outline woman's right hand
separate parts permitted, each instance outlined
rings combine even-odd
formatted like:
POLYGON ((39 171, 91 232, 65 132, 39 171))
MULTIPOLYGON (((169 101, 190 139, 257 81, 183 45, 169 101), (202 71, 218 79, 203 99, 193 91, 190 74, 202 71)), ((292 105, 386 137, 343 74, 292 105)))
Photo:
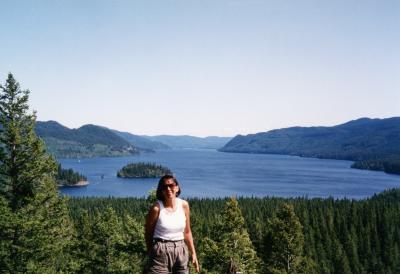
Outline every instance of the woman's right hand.
POLYGON ((153 236, 155 227, 159 216, 160 208, 158 203, 156 202, 157 203, 153 204, 148 213, 146 217, 145 228, 145 238, 147 251, 150 256, 152 246, 153 244, 153 236))

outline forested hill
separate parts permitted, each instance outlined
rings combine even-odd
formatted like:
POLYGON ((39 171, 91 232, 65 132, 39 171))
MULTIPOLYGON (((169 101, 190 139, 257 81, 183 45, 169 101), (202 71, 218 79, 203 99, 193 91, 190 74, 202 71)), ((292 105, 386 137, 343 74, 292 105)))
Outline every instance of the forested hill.
POLYGON ((101 156, 125 156, 135 154, 141 151, 148 152, 163 149, 169 149, 173 148, 178 149, 186 148, 199 149, 218 149, 225 145, 232 137, 224 137, 210 136, 204 138, 186 135, 182 136, 163 135, 155 136, 141 136, 119 131, 96 125, 85 125, 77 129, 71 129, 62 125, 55 121, 49 121, 45 122, 37 121, 35 129, 36 133, 45 141, 48 151, 58 158, 98 157, 101 156))
POLYGON ((41 122, 36 122, 35 131, 45 142, 47 147, 47 150, 58 158, 81 157, 115 156, 123 156, 136 154, 140 151, 130 143, 110 130, 104 127, 93 125, 85 125, 77 129, 70 129, 54 121, 41 122))
POLYGON ((140 149, 147 150, 149 150, 171 149, 172 148, 163 143, 157 141, 153 141, 147 138, 137 135, 132 134, 128 132, 123 132, 115 130, 111 130, 115 133, 140 149))
POLYGON ((385 160, 393 164, 400 162, 400 117, 394 117, 385 119, 375 119, 363 118, 332 127, 295 127, 273 130, 267 132, 252 134, 246 136, 238 135, 225 145, 220 151, 229 152, 260 153, 265 153, 295 155, 309 157, 354 160, 355 161, 363 161, 358 168, 362 168, 384 170, 384 166, 385 160), (378 164, 375 169, 371 164, 374 161, 378 164))
POLYGON ((198 137, 186 135, 175 136, 173 135, 160 135, 156 136, 142 136, 153 141, 157 141, 166 144, 172 148, 179 149, 185 148, 200 149, 218 149, 222 147, 229 141, 233 138, 231 137, 226 137, 210 136, 202 138, 203 137, 198 137))

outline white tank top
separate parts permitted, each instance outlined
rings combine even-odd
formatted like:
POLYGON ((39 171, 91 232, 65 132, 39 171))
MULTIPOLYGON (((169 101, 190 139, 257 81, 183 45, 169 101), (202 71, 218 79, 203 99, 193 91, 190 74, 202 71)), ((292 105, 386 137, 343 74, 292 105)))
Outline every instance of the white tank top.
POLYGON ((176 210, 173 212, 168 211, 164 206, 162 201, 157 201, 160 207, 159 216, 155 228, 153 238, 159 238, 161 239, 175 241, 184 239, 184 231, 186 223, 186 217, 183 208, 182 199, 176 198, 176 210))

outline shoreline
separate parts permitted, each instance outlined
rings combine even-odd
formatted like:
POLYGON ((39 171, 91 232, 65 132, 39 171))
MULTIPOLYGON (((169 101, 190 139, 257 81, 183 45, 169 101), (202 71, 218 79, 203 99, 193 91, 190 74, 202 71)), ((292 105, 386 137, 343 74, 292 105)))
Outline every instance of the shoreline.
POLYGON ((58 185, 61 187, 81 187, 88 186, 90 184, 89 181, 85 180, 80 180, 82 181, 78 181, 76 184, 70 185, 58 185))

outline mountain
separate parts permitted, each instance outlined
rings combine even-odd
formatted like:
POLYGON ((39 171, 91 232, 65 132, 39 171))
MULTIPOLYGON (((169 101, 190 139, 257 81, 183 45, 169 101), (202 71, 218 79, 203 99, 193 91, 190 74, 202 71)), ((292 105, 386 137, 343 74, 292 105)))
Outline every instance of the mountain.
POLYGON ((225 152, 262 153, 295 155, 309 157, 340 159, 359 161, 355 167, 387 171, 384 164, 391 165, 390 169, 400 170, 400 165, 397 167, 400 157, 400 117, 395 117, 384 119, 375 119, 363 118, 332 127, 293 127, 273 130, 265 132, 243 136, 239 135, 235 137, 223 147, 219 150, 225 152), (369 167, 374 160, 377 165, 369 167))
POLYGON ((49 121, 45 122, 37 121, 35 130, 39 137, 43 139, 46 144, 48 151, 58 158, 75 158, 109 156, 125 156, 139 153, 141 151, 149 152, 162 149, 181 148, 189 148, 202 149, 206 148, 215 149, 220 148, 226 144, 232 137, 220 137, 212 136, 203 138, 191 136, 173 136, 169 135, 151 136, 141 136, 119 131, 96 125, 85 125, 77 129, 71 129, 62 125, 55 121, 49 121))
POLYGON ((184 135, 179 136, 167 135, 160 135, 156 136, 141 136, 150 140, 160 142, 165 144, 172 148, 177 149, 187 148, 198 149, 217 149, 222 147, 233 138, 231 137, 222 137, 212 136, 201 138, 203 137, 199 137, 184 135))
POLYGON ((58 158, 73 158, 109 156, 125 156, 137 154, 139 153, 139 149, 107 128, 94 125, 85 125, 77 129, 70 129, 62 125, 55 121, 50 121, 44 122, 38 121, 36 123, 35 130, 38 136, 42 138, 46 144, 48 151, 58 158))
POLYGON ((111 130, 116 134, 135 146, 140 149, 150 151, 164 149, 170 149, 172 148, 163 143, 157 141, 153 141, 147 138, 137 135, 132 134, 127 132, 123 132, 115 130, 111 130))

